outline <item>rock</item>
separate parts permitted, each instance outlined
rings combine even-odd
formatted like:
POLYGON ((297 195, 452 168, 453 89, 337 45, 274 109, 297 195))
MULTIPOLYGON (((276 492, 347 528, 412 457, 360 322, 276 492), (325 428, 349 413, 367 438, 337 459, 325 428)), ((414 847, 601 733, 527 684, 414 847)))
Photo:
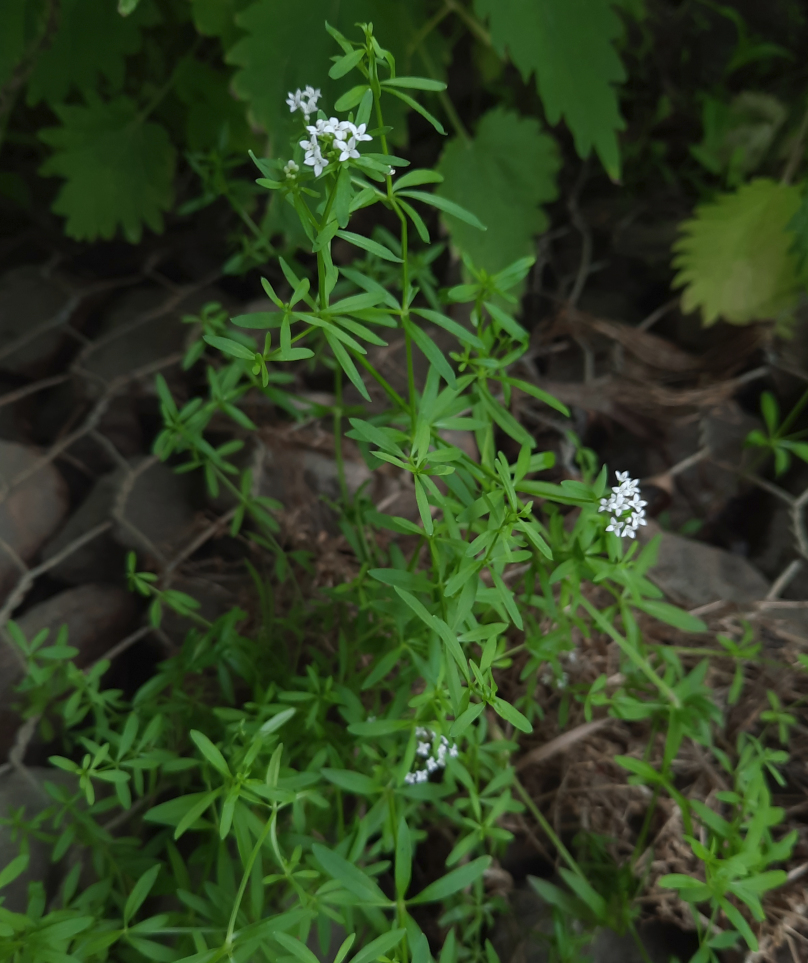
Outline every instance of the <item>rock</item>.
POLYGON ((80 366, 85 376, 88 393, 98 395, 106 383, 183 349, 190 332, 190 326, 181 322, 183 316, 198 313, 204 305, 212 301, 224 301, 223 294, 213 289, 195 292, 182 301, 178 307, 168 313, 160 312, 170 295, 165 290, 156 287, 129 289, 117 300, 104 321, 95 342, 84 357, 80 366), (148 319, 153 312, 157 316, 148 319))
POLYGON ((83 667, 99 658, 126 635, 132 623, 136 609, 135 597, 125 589, 110 585, 86 584, 60 593, 32 607, 15 621, 28 640, 44 629, 50 630, 49 641, 53 641, 62 625, 68 626, 68 644, 80 650, 75 659, 76 664, 83 667))
MULTIPOLYGON (((549 959, 547 939, 552 937, 554 928, 550 908, 528 884, 516 888, 507 897, 512 911, 497 918, 491 940, 502 963, 546 963, 549 959)), ((587 958, 595 963, 668 963, 672 959, 689 960, 698 947, 698 941, 694 933, 686 933, 672 925, 648 919, 636 927, 647 956, 643 955, 630 934, 620 935, 608 928, 598 927, 589 945, 581 950, 581 959, 587 958)), ((563 889, 564 883, 553 881, 563 889)))
MULTIPOLYGON (((149 542, 166 558, 180 549, 192 535, 195 526, 196 514, 191 504, 196 484, 190 474, 177 474, 164 464, 158 462, 138 474, 124 504, 122 514, 127 524, 115 523, 113 535, 117 543, 127 549, 150 553, 149 542)), ((138 462, 131 462, 134 468, 138 462)))
MULTIPOLYGON (((92 582, 118 581, 124 577, 125 551, 114 539, 111 531, 107 531, 70 554, 48 572, 52 577, 73 584, 92 582)), ((48 560, 61 551, 74 540, 111 517, 116 492, 123 476, 120 472, 100 477, 87 497, 54 538, 47 543, 42 551, 42 560, 48 560)))
MULTIPOLYGON (((136 606, 133 596, 124 589, 112 586, 88 584, 62 592, 34 606, 15 621, 27 640, 34 638, 43 629, 49 630, 48 643, 53 643, 62 625, 67 625, 69 644, 79 650, 74 660, 78 666, 84 667, 99 658, 126 635, 134 618, 136 606)), ((17 713, 9 706, 17 700, 13 689, 24 675, 24 661, 4 632, 0 637, 0 753, 4 758, 13 744, 15 733, 22 721, 17 713)))
POLYGON ((60 312, 65 313, 62 322, 66 323, 77 304, 62 284, 36 266, 30 265, 11 269, 0 278, 0 368, 19 374, 38 376, 52 359, 62 340, 62 324, 57 324, 15 348, 15 342, 52 319, 58 320, 60 312))
MULTIPOLYGON (((70 788, 75 785, 76 779, 71 773, 48 767, 26 767, 21 770, 13 768, 0 776, 0 816, 9 817, 13 811, 23 807, 25 818, 30 819, 51 804, 52 800, 44 788, 45 781, 70 788)), ((50 845, 31 837, 29 854, 30 858, 27 870, 3 890, 4 908, 13 912, 24 912, 27 907, 27 889, 29 881, 44 881, 46 886, 60 870, 50 862, 50 845)), ((0 825, 0 867, 4 867, 20 853, 19 842, 12 839, 12 828, 0 825)))
POLYGON ((657 523, 649 522, 648 526, 639 530, 640 541, 646 542, 657 533, 662 535, 657 564, 649 571, 648 576, 674 603, 689 607, 695 607, 719 600, 746 603, 764 598, 769 588, 769 583, 759 571, 744 558, 719 548, 678 535, 661 531, 657 523))
MULTIPOLYGON (((0 441, 0 493, 6 490, 6 486, 11 486, 0 503, 0 538, 25 562, 30 561, 40 547, 56 530, 68 511, 68 492, 64 481, 52 462, 40 467, 15 485, 15 479, 23 473, 33 468, 41 456, 39 450, 12 442, 0 441)), ((8 592, 15 582, 19 571, 13 560, 0 546, 0 599, 8 592)))

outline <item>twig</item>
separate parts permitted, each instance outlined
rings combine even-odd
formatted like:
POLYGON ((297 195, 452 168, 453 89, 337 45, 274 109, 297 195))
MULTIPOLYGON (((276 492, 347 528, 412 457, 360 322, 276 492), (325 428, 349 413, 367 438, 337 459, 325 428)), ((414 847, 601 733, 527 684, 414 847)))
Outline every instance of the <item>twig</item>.
POLYGON ((766 601, 776 600, 801 569, 803 562, 799 559, 793 559, 772 585, 766 596, 766 601))
POLYGON ((588 224, 582 216, 578 203, 578 199, 587 179, 589 167, 589 158, 583 161, 579 175, 568 202, 568 208, 572 222, 581 235, 582 243, 581 258, 575 282, 568 298, 568 302, 571 307, 575 307, 583 291, 590 269, 592 257, 592 235, 588 224))
POLYGON ((643 331, 647 331, 654 325, 672 309, 678 305, 680 301, 680 297, 676 296, 654 310, 637 326, 637 330, 643 331))
POLYGON ((0 609, 0 629, 4 626, 9 619, 13 611, 20 603, 37 578, 48 571, 76 551, 109 529, 112 523, 106 520, 72 541, 60 551, 39 565, 26 571, 0 609))
POLYGON ((808 134, 808 107, 807 105, 803 117, 781 178, 781 184, 786 185, 790 184, 796 172, 804 152, 804 145, 805 139, 808 134))

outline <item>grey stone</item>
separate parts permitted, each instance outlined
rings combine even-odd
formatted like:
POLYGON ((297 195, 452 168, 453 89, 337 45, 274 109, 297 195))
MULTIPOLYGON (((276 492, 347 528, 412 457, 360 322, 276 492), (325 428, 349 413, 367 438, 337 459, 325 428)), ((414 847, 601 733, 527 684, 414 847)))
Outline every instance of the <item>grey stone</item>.
POLYGON ((104 320, 95 342, 80 365, 86 376, 87 391, 91 394, 100 393, 105 383, 182 350, 191 332, 190 326, 181 322, 182 316, 197 314, 206 303, 224 300, 223 295, 214 289, 196 292, 183 300, 178 307, 168 313, 162 313, 161 308, 169 297, 167 291, 157 288, 138 288, 128 290, 117 300, 104 320), (157 315, 152 318, 147 317, 153 313, 157 315))
MULTIPOLYGON (((30 640, 45 628, 49 631, 48 643, 53 643, 61 627, 67 626, 68 644, 79 650, 74 660, 78 666, 83 667, 98 659, 126 634, 130 628, 135 614, 136 605, 133 596, 124 589, 113 586, 88 584, 62 592, 32 607, 15 621, 25 638, 30 640)), ((4 631, 0 637, 0 755, 5 756, 13 744, 14 736, 22 721, 16 711, 11 707, 15 700, 14 688, 24 675, 24 663, 17 649, 13 646, 4 631)))
POLYGON ((695 607, 719 600, 744 603, 764 598, 770 585, 761 573, 744 558, 719 548, 681 536, 661 531, 655 523, 649 522, 648 526, 639 530, 640 541, 646 542, 660 532, 662 536, 657 563, 647 575, 671 600, 680 605, 695 607))
POLYGON ((61 311, 65 312, 62 322, 67 322, 73 303, 69 292, 54 278, 45 274, 40 267, 29 265, 9 270, 0 279, 0 365, 3 369, 35 376, 40 374, 57 350, 63 337, 60 324, 42 332, 10 352, 4 352, 19 339, 40 326, 45 326, 49 320, 56 319, 61 311))
POLYGON ((116 542, 125 548, 149 554, 151 545, 167 558, 179 549, 191 536, 195 527, 196 515, 191 503, 193 499, 195 483, 190 474, 177 474, 164 464, 158 462, 138 474, 123 505, 122 516, 127 524, 116 523, 112 532, 116 542))
POLYGON ((84 666, 100 657, 113 645, 127 634, 135 614, 136 605, 133 595, 123 588, 110 585, 86 584, 60 593, 34 606, 15 621, 28 640, 44 629, 50 630, 50 640, 55 639, 56 634, 63 625, 68 628, 68 644, 80 650, 74 661, 80 666, 84 666))
MULTIPOLYGON (((44 464, 23 480, 7 489, 20 474, 33 468, 42 455, 38 450, 12 442, 0 441, 0 493, 6 492, 0 503, 0 537, 24 563, 30 561, 41 546, 56 530, 68 511, 68 496, 65 482, 52 463, 44 464)), ((12 557, 0 547, 0 599, 15 582, 19 572, 12 557)))
MULTIPOLYGON (((125 550, 113 538, 111 531, 107 531, 73 552, 52 568, 49 573, 54 578, 73 584, 92 582, 118 581, 123 577, 125 550)), ((70 517, 57 535, 42 548, 42 560, 49 560, 82 535, 111 518, 115 497, 123 475, 119 472, 101 476, 83 503, 70 517)))
MULTIPOLYGON (((43 785, 47 782, 73 789, 76 779, 71 773, 48 767, 27 767, 21 770, 11 769, 0 776, 0 816, 7 817, 14 811, 24 806, 24 818, 30 819, 50 805, 52 800, 43 785)), ((27 905, 27 890, 29 881, 41 881, 47 883, 59 870, 50 863, 50 846, 36 839, 30 839, 29 865, 24 873, 2 890, 4 908, 14 912, 25 912, 27 905)), ((0 825, 0 868, 6 865, 20 853, 20 844, 12 839, 12 829, 0 825)))

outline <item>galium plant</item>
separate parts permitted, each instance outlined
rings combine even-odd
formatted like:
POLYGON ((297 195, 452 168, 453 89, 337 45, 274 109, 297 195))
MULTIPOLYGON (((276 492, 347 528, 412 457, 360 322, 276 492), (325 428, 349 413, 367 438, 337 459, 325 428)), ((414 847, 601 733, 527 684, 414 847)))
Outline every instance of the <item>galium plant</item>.
MULTIPOLYGON (((621 683, 610 692, 605 678, 565 689, 564 718, 572 700, 667 732, 663 766, 625 757, 631 776, 678 802, 708 882, 668 880, 694 907, 705 901, 731 921, 719 944, 757 943, 737 900, 758 919, 758 897, 783 879, 769 864, 786 858, 794 841, 770 835, 782 816, 767 800, 766 771, 777 780, 784 753, 744 741, 735 771, 711 741, 722 714, 705 682, 707 661, 688 672, 675 650, 643 641, 638 612, 687 630, 704 630, 702 622, 666 602, 647 577, 657 546, 624 543, 645 520, 637 483, 624 474, 606 497, 607 476, 584 457, 582 477, 555 484, 537 477, 555 464, 511 412, 516 392, 566 414, 565 406, 513 371, 527 349, 528 333, 514 317, 514 289, 532 268, 528 258, 492 275, 465 259, 466 276, 436 308, 414 280, 413 239, 432 244, 424 213, 434 207, 482 230, 484 226, 461 207, 424 189, 442 178, 389 153, 384 105, 395 97, 435 121, 410 93, 441 87, 429 79, 397 76, 395 61, 365 24, 355 42, 328 28, 341 50, 330 71, 334 79, 356 71, 358 82, 333 105, 341 119, 325 115, 318 90, 291 91, 287 104, 302 125, 289 157, 254 159, 262 175, 258 183, 296 211, 317 266, 310 273, 279 258, 287 293, 262 280, 275 310, 226 319, 214 304, 198 318, 201 337, 186 355, 185 368, 206 360, 208 392, 178 407, 165 380, 157 379, 165 426, 154 446, 159 457, 186 456, 178 471, 202 469, 212 495, 226 490, 235 502, 232 525, 275 557, 274 575, 253 570, 261 618, 234 609, 211 624, 199 614, 197 603, 128 560, 131 589, 151 598, 150 619, 157 626, 167 606, 191 619, 186 643, 130 698, 102 686, 107 662, 81 673, 63 634, 53 646, 11 630, 29 670, 20 688, 26 710, 64 745, 51 762, 75 777, 71 785, 47 785, 52 805, 32 819, 19 812, 6 820, 20 839, 20 854, 0 875, 5 886, 26 867, 30 840, 45 840, 64 875, 56 893, 32 882, 24 913, 0 907, 0 959, 24 963, 119 960, 200 963, 328 959, 357 962, 496 961, 489 931, 504 902, 486 886, 486 872, 513 836, 503 817, 528 810, 561 857, 563 886, 538 886, 556 914, 556 948, 565 960, 580 941, 569 929, 570 915, 634 932, 636 888, 623 884, 615 901, 601 867, 591 879, 536 806, 511 765, 516 733, 529 733, 543 712, 538 685, 547 672, 560 679, 562 657, 573 651, 573 631, 606 633, 621 652, 621 683), (247 393, 261 393, 287 417, 330 416, 342 493, 338 523, 357 560, 356 578, 307 598, 304 556, 286 554, 273 513, 280 507, 254 491, 253 474, 231 460, 256 427, 241 407, 247 393), (677 790, 671 768, 685 740, 693 740, 721 758, 738 779, 727 818, 692 804, 677 790), (348 495, 342 450, 344 434, 354 440, 371 469, 389 464, 411 478, 420 523, 377 510, 363 490, 348 495), (294 396, 292 364, 331 368, 335 401, 327 412, 294 396), (401 394, 374 366, 368 346, 383 346, 389 333, 404 338, 407 390, 401 394), (395 245, 348 230, 353 213, 376 205, 384 207, 400 225, 395 245), (440 822, 453 841, 442 876, 425 879, 414 856, 440 822), (331 257, 335 237, 399 271, 396 287, 331 257), (386 402, 382 411, 353 417, 343 390, 347 382, 368 402, 370 381, 386 402), (240 438, 214 448, 205 434, 217 411, 230 417, 240 438), (517 654, 523 654, 522 687, 508 699, 500 686, 517 654), (474 434, 478 459, 446 440, 457 430, 474 434), (444 313, 445 302, 468 305, 468 326, 444 313), (706 845, 694 838, 695 821, 712 834, 706 845), (426 376, 416 378, 415 352, 426 358, 426 376)), ((703 926, 701 960, 715 959, 716 934, 703 926)))

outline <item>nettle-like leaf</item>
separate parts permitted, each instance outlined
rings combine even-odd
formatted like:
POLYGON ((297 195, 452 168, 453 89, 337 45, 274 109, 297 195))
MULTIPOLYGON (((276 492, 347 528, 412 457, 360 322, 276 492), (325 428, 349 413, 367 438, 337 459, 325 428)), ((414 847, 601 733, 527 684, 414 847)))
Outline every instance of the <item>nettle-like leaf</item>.
POLYGON ((526 81, 533 72, 549 123, 555 126, 562 117, 572 132, 579 155, 586 158, 594 147, 611 179, 618 180, 620 175, 620 158, 617 134, 625 126, 620 114, 616 85, 625 80, 625 72, 613 43, 623 30, 611 0, 473 0, 478 16, 489 19, 493 44, 502 55, 507 52, 526 81))
POLYGON ((245 152, 251 148, 257 146, 247 124, 245 106, 234 99, 229 90, 229 75, 189 56, 183 59, 177 68, 174 90, 178 98, 186 106, 186 138, 188 146, 192 151, 205 150, 219 145, 222 127, 227 124, 229 148, 245 152))
MULTIPOLYGON (((355 83, 360 82, 358 74, 334 80, 328 77, 332 55, 340 52, 333 40, 323 28, 325 20, 352 37, 357 37, 355 22, 370 22, 374 23, 374 32, 394 55, 398 74, 405 74, 411 52, 406 47, 424 18, 423 0, 410 0, 406 3, 391 3, 386 0, 344 0, 339 5, 330 0, 309 0, 303 3, 279 4, 271 0, 258 0, 236 17, 236 23, 246 34, 227 52, 226 61, 239 67, 233 86, 238 96, 248 101, 252 120, 269 132, 282 151, 291 131, 298 128, 299 114, 293 119, 285 102, 288 91, 310 85, 321 89, 323 109, 330 111, 337 97, 355 83)), ((390 97, 385 104, 385 122, 396 127, 402 112, 395 98, 390 97)))
POLYGON ((173 201, 173 181, 175 166, 175 151, 166 130, 160 125, 139 120, 136 105, 129 98, 119 97, 108 103, 97 102, 90 106, 57 106, 55 110, 63 125, 40 131, 40 137, 54 149, 54 153, 40 168, 41 174, 62 176, 66 180, 53 205, 54 212, 66 216, 66 234, 80 240, 111 238, 120 226, 129 242, 138 243, 144 223, 157 232, 162 231, 162 213, 170 208, 173 201))
POLYGON ((682 304, 685 311, 701 310, 703 322, 707 327, 720 318, 735 324, 744 324, 757 320, 774 318, 787 314, 795 305, 800 288, 806 280, 798 272, 798 260, 791 249, 795 235, 786 229, 800 207, 800 192, 798 188, 760 177, 732 193, 721 194, 713 201, 697 208, 695 217, 681 224, 682 236, 675 242, 673 266, 680 269, 674 280, 674 287, 685 287, 682 304))
POLYGON ((799 207, 789 222, 788 229, 792 234, 791 252, 796 257, 798 272, 803 273, 808 265, 808 185, 804 184, 802 188, 802 197, 799 207))
POLYGON ((95 90, 102 76, 114 91, 120 90, 124 77, 126 56, 137 53, 141 46, 141 28, 154 22, 156 13, 145 1, 130 16, 121 17, 115 3, 108 0, 62 0, 57 30, 52 42, 39 55, 28 83, 27 100, 31 106, 44 100, 53 105, 61 103, 75 89, 84 92, 95 90))
POLYGON ((235 22, 236 15, 250 5, 250 0, 190 0, 191 14, 195 26, 198 32, 205 36, 218 36, 226 50, 242 34, 235 22))
POLYGON ((12 75, 15 68, 22 59, 41 26, 42 3, 37 0, 4 0, 0 5, 0 85, 4 84, 12 75))
POLYGON ((477 216, 488 229, 484 232, 450 215, 444 215, 456 244, 470 255, 474 262, 493 273, 532 251, 534 236, 546 229, 549 220, 539 205, 557 197, 556 176, 560 163, 555 141, 542 132, 537 121, 497 107, 482 116, 472 142, 456 137, 448 143, 437 167, 444 178, 436 193, 465 207, 477 216))

